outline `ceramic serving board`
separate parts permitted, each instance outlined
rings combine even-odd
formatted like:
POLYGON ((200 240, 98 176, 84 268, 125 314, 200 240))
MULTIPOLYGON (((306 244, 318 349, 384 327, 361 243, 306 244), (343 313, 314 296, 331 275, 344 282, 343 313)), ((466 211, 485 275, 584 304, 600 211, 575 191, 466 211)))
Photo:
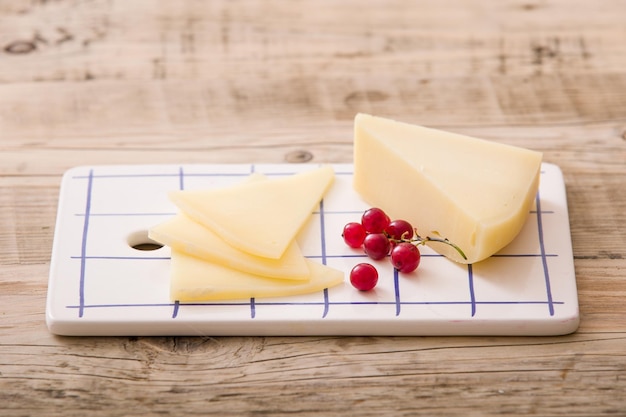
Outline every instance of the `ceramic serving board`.
POLYGON ((359 292, 349 284, 348 275, 353 266, 366 259, 362 251, 346 247, 341 238, 342 227, 349 221, 358 221, 367 206, 352 189, 352 164, 334 165, 336 176, 335 182, 297 239, 306 256, 344 271, 346 278, 344 284, 313 294, 293 297, 233 300, 224 302, 184 303, 169 298, 169 275, 170 253, 167 247, 146 246, 148 228, 175 215, 176 209, 166 196, 169 190, 221 187, 240 181, 252 172, 261 172, 270 177, 289 175, 312 168, 311 164, 283 164, 87 166, 69 169, 62 179, 49 279, 46 319, 50 332, 61 335, 485 335, 559 335, 574 332, 580 322, 565 187, 559 166, 543 163, 540 189, 523 230, 511 244, 488 260, 469 266, 454 263, 423 247, 420 267, 412 274, 397 274, 388 260, 374 261, 380 275, 378 286, 370 292, 359 292))

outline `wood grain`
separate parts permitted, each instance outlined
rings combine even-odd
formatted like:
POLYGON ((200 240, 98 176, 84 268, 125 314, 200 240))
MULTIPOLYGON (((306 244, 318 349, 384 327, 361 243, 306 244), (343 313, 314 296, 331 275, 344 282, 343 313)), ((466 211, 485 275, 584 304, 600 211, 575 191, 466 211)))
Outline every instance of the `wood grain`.
POLYGON ((625 0, 595 2, 580 0, 431 1, 385 0, 241 0, 233 1, 7 0, 0 3, 0 366, 0 415, 245 415, 464 415, 626 415, 626 62, 625 0), (47 280, 61 173, 81 164, 305 162, 352 162, 352 119, 357 112, 366 112, 540 150, 546 161, 560 165, 565 177, 582 321, 578 332, 564 337, 395 337, 68 338, 52 336, 45 327, 47 280))

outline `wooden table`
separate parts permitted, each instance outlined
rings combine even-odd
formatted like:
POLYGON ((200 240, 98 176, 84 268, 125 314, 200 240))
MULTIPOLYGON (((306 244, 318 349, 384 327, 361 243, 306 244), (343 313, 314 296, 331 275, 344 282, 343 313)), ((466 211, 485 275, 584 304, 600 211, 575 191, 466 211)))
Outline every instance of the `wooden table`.
POLYGON ((5 0, 0 5, 0 415, 206 415, 384 415, 393 410, 395 415, 626 415, 626 28, 625 0, 393 1, 314 0, 168 1, 37 1, 5 0), (577 333, 560 337, 129 337, 86 338, 55 337, 46 330, 44 315, 48 271, 61 173, 81 164, 305 162, 352 162, 352 117, 361 111, 543 151, 545 161, 559 165, 565 175, 582 321, 577 333))

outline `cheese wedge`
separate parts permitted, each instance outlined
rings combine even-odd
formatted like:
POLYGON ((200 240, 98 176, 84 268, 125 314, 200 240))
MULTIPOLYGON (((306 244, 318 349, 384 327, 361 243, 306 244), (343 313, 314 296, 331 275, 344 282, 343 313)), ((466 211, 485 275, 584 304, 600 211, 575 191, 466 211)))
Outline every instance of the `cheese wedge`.
POLYGON ((214 264, 177 251, 172 251, 171 266, 171 282, 170 294, 173 301, 188 302, 198 302, 239 299, 291 296, 316 292, 338 285, 343 282, 344 276, 343 272, 316 262, 307 260, 311 273, 310 281, 293 281, 260 277, 214 264))
POLYGON ((273 259, 255 256, 239 250, 231 246, 209 229, 192 220, 184 214, 180 213, 175 216, 153 227, 149 231, 150 238, 177 251, 182 252, 234 269, 257 275, 274 278, 292 280, 308 280, 310 276, 310 271, 307 263, 299 248, 298 244, 294 241, 289 245, 281 258, 273 259))
POLYGON ((451 246, 441 243, 428 244, 436 251, 460 263, 476 263, 492 255, 512 241, 519 233, 527 218, 538 189, 542 154, 534 151, 363 114, 358 114, 354 121, 354 188, 370 205, 382 208, 393 218, 402 218, 412 223, 422 237, 436 233, 457 245, 466 254, 466 260, 451 246))
POLYGON ((260 181, 247 182, 224 188, 208 190, 192 190, 178 191, 170 193, 170 199, 178 208, 194 220, 209 228, 221 238, 239 250, 253 255, 275 259, 280 258, 317 206, 334 179, 334 171, 330 165, 292 175, 260 181))

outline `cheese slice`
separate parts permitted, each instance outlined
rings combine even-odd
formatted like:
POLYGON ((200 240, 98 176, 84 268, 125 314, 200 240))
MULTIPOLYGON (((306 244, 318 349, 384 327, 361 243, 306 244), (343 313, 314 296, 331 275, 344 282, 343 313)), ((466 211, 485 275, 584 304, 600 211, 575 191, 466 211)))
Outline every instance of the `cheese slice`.
POLYGON ((275 278, 293 280, 308 280, 310 276, 310 271, 304 256, 295 240, 289 245, 281 258, 273 259, 255 256, 239 250, 231 246, 209 229, 192 220, 184 214, 180 213, 175 216, 153 227, 149 231, 150 238, 177 251, 186 253, 231 268, 257 275, 275 278))
POLYGON ((527 218, 538 189, 542 154, 535 151, 363 114, 358 114, 354 121, 354 188, 370 205, 382 208, 393 218, 402 218, 412 223, 422 237, 436 233, 457 245, 466 254, 466 260, 451 246, 441 243, 428 244, 436 251, 458 262, 475 263, 492 255, 512 241, 519 233, 527 218))
POLYGON ((188 302, 198 302, 239 299, 291 296, 317 292, 338 285, 344 281, 344 276, 343 272, 313 261, 307 260, 311 273, 311 278, 306 281, 293 281, 261 277, 228 268, 173 250, 171 256, 171 266, 170 295, 173 301, 188 302))
POLYGON ((207 190, 192 190, 178 191, 170 193, 170 199, 178 208, 194 220, 210 229, 229 244, 242 251, 253 255, 275 259, 280 258, 315 209, 334 180, 334 171, 330 165, 319 168, 292 175, 260 181, 247 182, 224 188, 207 190))

